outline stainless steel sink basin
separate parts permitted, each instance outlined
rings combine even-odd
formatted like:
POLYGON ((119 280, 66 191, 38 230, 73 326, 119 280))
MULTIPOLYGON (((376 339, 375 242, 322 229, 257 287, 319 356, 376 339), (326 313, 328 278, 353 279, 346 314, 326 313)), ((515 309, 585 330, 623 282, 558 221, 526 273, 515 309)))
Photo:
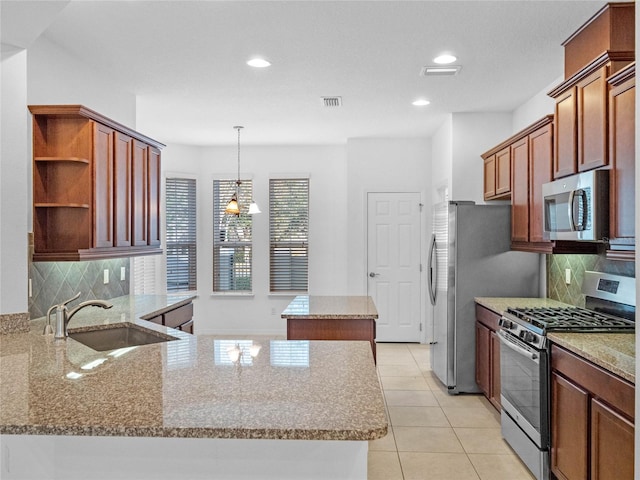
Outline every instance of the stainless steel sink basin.
POLYGON ((69 337, 97 351, 106 351, 129 347, 176 340, 178 338, 141 327, 132 323, 119 323, 114 325, 100 326, 89 330, 84 328, 77 331, 69 331, 69 337))

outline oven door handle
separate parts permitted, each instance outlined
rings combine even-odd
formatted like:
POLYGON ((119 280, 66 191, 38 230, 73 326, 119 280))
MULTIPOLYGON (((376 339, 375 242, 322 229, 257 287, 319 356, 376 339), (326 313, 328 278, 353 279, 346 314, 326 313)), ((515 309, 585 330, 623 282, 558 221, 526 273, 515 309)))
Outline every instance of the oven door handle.
POLYGON ((536 363, 539 363, 539 356, 537 352, 533 352, 516 344, 509 340, 510 335, 501 330, 497 331, 500 342, 504 345, 518 353, 528 358, 536 363))

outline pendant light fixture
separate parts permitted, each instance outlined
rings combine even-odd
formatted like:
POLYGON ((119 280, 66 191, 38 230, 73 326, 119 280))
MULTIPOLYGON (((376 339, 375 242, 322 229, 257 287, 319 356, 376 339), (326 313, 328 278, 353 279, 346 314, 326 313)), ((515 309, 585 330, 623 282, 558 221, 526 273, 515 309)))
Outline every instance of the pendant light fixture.
MULTIPOLYGON (((236 184, 236 191, 232 196, 225 209, 225 213, 240 216, 240 206, 239 201, 241 180, 240 179, 240 131, 245 127, 241 126, 234 126, 233 128, 237 130, 238 143, 237 150, 237 166, 238 170, 236 184)), ((249 208, 248 213, 251 214, 262 213, 252 198, 249 208)))

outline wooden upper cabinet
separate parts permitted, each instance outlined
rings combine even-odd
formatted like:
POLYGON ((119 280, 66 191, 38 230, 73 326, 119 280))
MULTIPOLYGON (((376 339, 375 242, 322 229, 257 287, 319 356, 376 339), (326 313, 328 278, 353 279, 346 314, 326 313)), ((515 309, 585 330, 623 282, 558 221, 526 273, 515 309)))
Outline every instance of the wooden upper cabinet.
POLYGON ((133 138, 120 132, 116 132, 115 139, 114 178, 115 183, 114 196, 114 242, 116 247, 130 247, 132 243, 131 233, 132 229, 132 176, 133 172, 132 168, 133 138))
POLYGON ((115 132, 112 128, 93 122, 94 131, 94 155, 93 159, 94 171, 94 207, 93 212, 94 234, 93 248, 114 247, 113 230, 113 198, 114 186, 113 182, 114 160, 114 136, 115 132))
POLYGON ((529 137, 524 137, 516 142, 511 146, 512 160, 512 195, 511 199, 512 207, 512 221, 511 225, 512 229, 511 235, 512 241, 529 242, 529 236, 530 211, 529 206, 529 137))
POLYGON ((624 245, 627 250, 635 249, 635 148, 635 63, 608 79, 611 86, 609 94, 609 153, 611 170, 610 175, 610 232, 612 249, 624 245))
POLYGON ((556 98, 554 125, 554 135, 555 141, 553 167, 553 177, 558 178, 576 173, 577 169, 577 160, 576 156, 577 148, 577 130, 576 119, 577 115, 576 88, 572 87, 556 98))
POLYGON ((493 154, 484 159, 484 199, 486 200, 494 198, 496 195, 496 156, 497 155, 493 154))
POLYGON ((553 124, 550 123, 539 128, 529 135, 529 242, 536 243, 550 241, 544 236, 543 215, 543 207, 542 184, 552 181, 553 149, 553 124))
POLYGON ((71 261, 121 257, 160 253, 160 150, 164 145, 80 105, 43 105, 29 107, 33 117, 33 201, 34 261, 71 261))
POLYGON ((581 172, 604 166, 608 164, 607 139, 607 95, 608 91, 607 86, 608 66, 605 65, 589 75, 578 83, 576 87, 577 113, 577 170, 581 172))
POLYGON ((511 191, 511 156, 509 145, 496 151, 495 149, 490 153, 488 152, 482 155, 484 162, 484 200, 508 199, 511 191))
POLYGON ((511 190, 511 151, 509 147, 507 147, 496 153, 496 195, 501 195, 509 193, 511 190))

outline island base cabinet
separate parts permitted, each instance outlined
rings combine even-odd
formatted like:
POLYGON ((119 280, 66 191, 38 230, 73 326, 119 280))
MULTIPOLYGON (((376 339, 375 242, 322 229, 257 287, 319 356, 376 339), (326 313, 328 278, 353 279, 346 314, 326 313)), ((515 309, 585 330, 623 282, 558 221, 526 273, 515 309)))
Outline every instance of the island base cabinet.
POLYGON ((359 319, 305 319, 287 318, 287 340, 360 340, 369 341, 371 345, 374 361, 376 363, 376 330, 375 319, 369 319, 365 318, 359 319))

